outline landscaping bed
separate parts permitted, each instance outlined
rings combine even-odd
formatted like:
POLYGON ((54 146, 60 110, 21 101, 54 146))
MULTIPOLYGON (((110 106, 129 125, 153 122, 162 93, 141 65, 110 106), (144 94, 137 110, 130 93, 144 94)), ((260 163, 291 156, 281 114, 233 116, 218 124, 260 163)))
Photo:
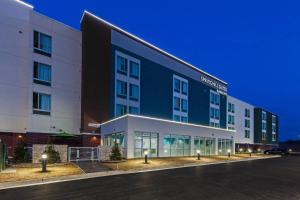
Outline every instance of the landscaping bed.
POLYGON ((81 174, 83 173, 81 169, 75 165, 70 163, 65 163, 67 164, 55 164, 47 165, 47 172, 43 173, 41 171, 41 165, 39 164, 23 164, 12 166, 15 168, 15 172, 9 173, 0 173, 0 183, 9 182, 23 181, 34 180, 39 180, 51 178, 64 176, 81 174))
POLYGON ((171 157, 165 158, 149 158, 148 160, 148 164, 145 164, 143 158, 139 159, 130 159, 125 162, 115 163, 101 163, 105 166, 113 170, 126 170, 124 171, 133 170, 140 170, 155 169, 173 167, 177 167, 189 165, 206 164, 211 163, 215 163, 227 161, 235 161, 248 159, 250 158, 254 158, 267 157, 264 155, 252 155, 252 157, 248 154, 241 154, 237 155, 232 155, 229 159, 228 156, 202 156, 200 160, 197 160, 197 157, 177 157, 169 158, 171 157))

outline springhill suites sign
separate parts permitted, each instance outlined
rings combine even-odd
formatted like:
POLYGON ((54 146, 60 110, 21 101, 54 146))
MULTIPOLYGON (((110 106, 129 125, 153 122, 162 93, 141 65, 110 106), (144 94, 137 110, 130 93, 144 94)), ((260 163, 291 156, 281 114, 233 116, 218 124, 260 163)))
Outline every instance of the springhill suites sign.
POLYGON ((204 75, 201 75, 200 80, 207 85, 208 85, 216 89, 217 89, 217 90, 220 94, 227 95, 227 86, 219 82, 204 75))

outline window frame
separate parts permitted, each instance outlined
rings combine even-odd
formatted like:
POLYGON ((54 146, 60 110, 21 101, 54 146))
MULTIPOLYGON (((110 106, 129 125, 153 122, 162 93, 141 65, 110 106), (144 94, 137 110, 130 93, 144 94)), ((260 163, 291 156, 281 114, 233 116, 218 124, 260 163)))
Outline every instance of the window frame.
POLYGON ((34 52, 45 56, 51 57, 52 55, 52 36, 49 35, 36 30, 34 30, 33 33, 33 46, 34 52), (41 48, 41 35, 49 38, 50 40, 50 52, 45 50, 41 48), (36 42, 35 37, 37 33, 37 41, 38 39, 37 43, 37 47, 36 45, 36 42))
MULTIPOLYGON (((52 66, 50 65, 35 61, 34 60, 33 67, 33 83, 47 86, 51 86, 52 84, 52 66), (38 71, 38 69, 41 65, 45 65, 43 66, 50 68, 50 81, 41 79, 39 78, 37 78, 35 77, 36 67, 38 71)), ((37 75, 38 77, 38 73, 37 71, 37 75)))
POLYGON ((47 115, 51 115, 52 103, 51 95, 49 94, 38 92, 33 92, 32 99, 32 104, 33 114, 47 115), (40 100, 41 96, 48 96, 50 101, 49 110, 47 110, 41 109, 40 100), (34 104, 35 97, 35 93, 37 96, 37 109, 34 104))

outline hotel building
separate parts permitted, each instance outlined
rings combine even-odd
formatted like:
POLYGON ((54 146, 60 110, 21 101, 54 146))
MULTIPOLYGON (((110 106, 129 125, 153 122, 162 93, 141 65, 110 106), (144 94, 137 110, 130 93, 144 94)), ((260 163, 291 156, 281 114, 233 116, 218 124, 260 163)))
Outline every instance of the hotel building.
POLYGON ((235 149, 246 145, 248 149, 256 146, 277 145, 278 133, 278 116, 270 113, 227 95, 228 83, 172 55, 120 28, 86 11, 82 15, 80 31, 37 13, 31 6, 15 0, 5 0, 0 2, 0 22, 3 29, 0 34, 0 77, 0 138, 13 148, 21 134, 25 137, 28 145, 35 143, 45 143, 48 136, 63 131, 76 135, 82 140, 80 145, 87 146, 93 145, 91 139, 101 137, 102 145, 110 146, 117 142, 126 150, 124 155, 128 158, 142 157, 146 150, 151 157, 192 156, 200 149, 202 155, 227 154, 228 150, 234 154, 235 149), (266 119, 262 114, 266 112, 266 119))

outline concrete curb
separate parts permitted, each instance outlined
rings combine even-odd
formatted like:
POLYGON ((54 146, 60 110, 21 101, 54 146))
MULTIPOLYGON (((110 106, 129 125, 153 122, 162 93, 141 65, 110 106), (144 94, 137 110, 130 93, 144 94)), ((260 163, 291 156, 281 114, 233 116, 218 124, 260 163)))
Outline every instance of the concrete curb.
POLYGON ((73 181, 78 180, 95 178, 100 177, 112 176, 128 174, 144 173, 149 172, 155 171, 170 170, 182 168, 197 167, 212 165, 226 164, 231 163, 245 162, 249 161, 260 160, 278 158, 282 156, 271 156, 273 157, 253 158, 246 158, 242 160, 224 161, 212 163, 193 164, 183 165, 184 166, 171 167, 154 169, 144 170, 132 170, 124 171, 120 170, 104 172, 89 173, 77 175, 73 175, 67 176, 57 177, 46 179, 25 181, 15 182, 0 183, 0 190, 1 190, 24 187, 34 186, 48 184, 63 182, 73 181))

